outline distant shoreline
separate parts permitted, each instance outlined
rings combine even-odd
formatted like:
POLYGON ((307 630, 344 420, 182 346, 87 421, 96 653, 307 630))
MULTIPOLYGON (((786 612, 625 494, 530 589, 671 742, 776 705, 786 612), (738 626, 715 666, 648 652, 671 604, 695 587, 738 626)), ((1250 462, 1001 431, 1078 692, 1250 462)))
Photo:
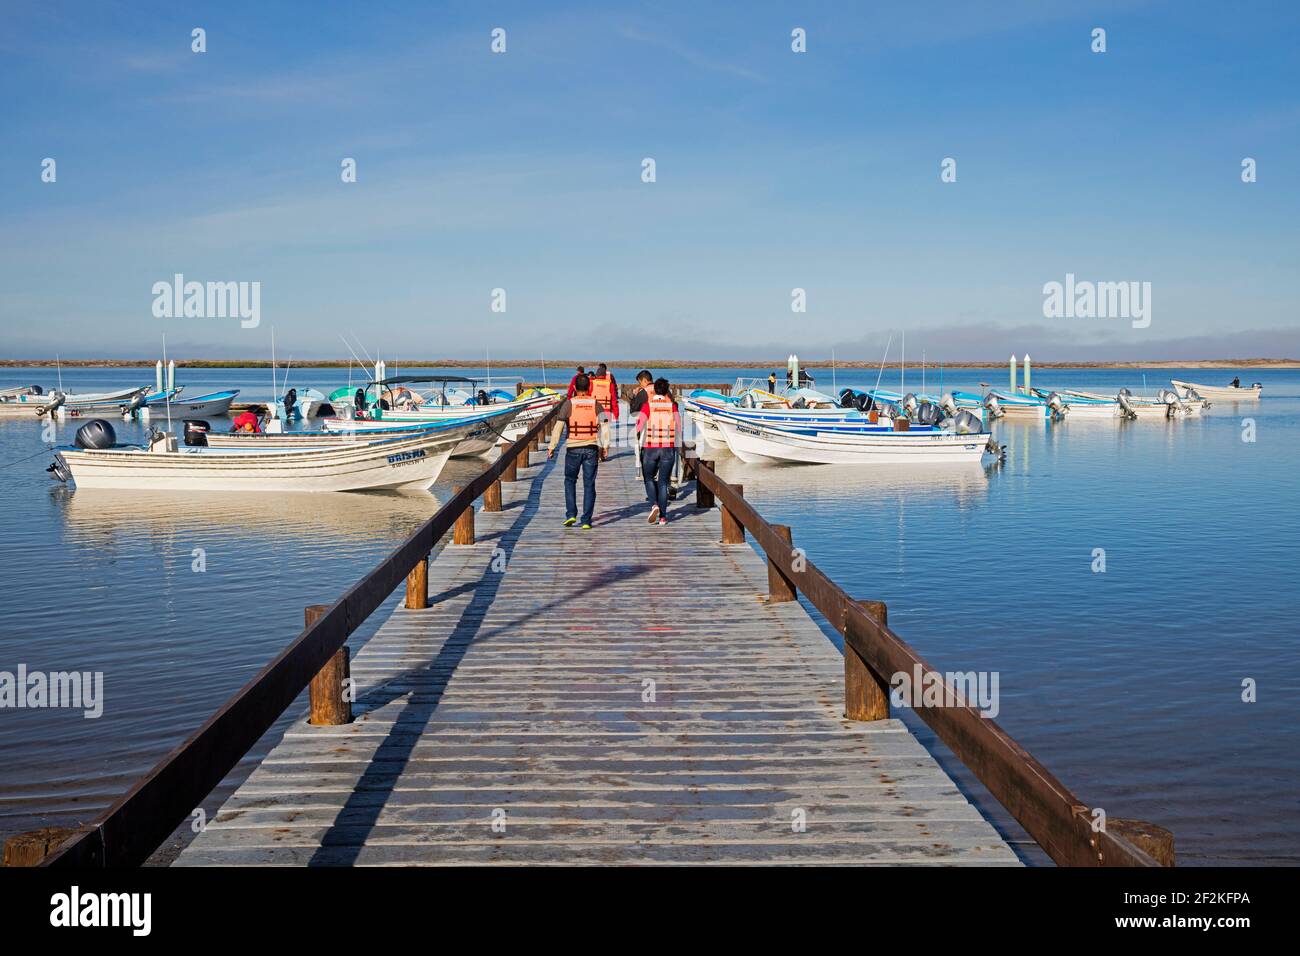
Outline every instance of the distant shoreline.
MULTIPOLYGON (((1034 361, 1033 368, 1049 369, 1300 369, 1300 359, 1220 359, 1175 361, 1089 362, 1062 362, 1034 361)), ((685 368, 765 368, 784 370, 787 359, 765 360, 696 361, 677 359, 638 360, 606 360, 612 368, 680 369, 685 368)), ((53 359, 0 359, 0 368, 54 368, 58 364, 70 368, 152 368, 156 360, 75 359, 57 362, 53 359)), ((234 360, 176 359, 177 368, 206 369, 239 368, 270 368, 272 363, 263 359, 234 360)), ((484 361, 459 359, 417 360, 400 359, 392 363, 396 371, 421 368, 484 368, 484 361)), ((800 359, 801 367, 809 368, 879 369, 882 364, 877 361, 838 361, 833 363, 828 359, 800 359)), ((1008 367, 1007 359, 998 362, 978 361, 943 362, 942 367, 948 369, 999 369, 1008 367)), ((344 360, 321 360, 298 364, 295 368, 339 368, 358 367, 358 362, 344 360)), ((492 360, 492 369, 541 368, 540 360, 492 360)), ((591 360, 547 360, 544 367, 560 371, 592 364, 591 360)), ((886 362, 884 368, 899 368, 899 362, 886 362)), ((929 368, 939 367, 939 363, 929 363, 929 368)), ((908 367, 920 367, 918 362, 908 367)))

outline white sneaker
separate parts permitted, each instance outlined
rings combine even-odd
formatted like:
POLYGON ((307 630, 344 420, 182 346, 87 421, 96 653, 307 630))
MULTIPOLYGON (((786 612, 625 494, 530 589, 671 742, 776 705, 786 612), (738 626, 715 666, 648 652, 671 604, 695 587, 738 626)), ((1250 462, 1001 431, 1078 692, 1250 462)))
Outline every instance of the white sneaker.
POLYGON ((648 523, 653 524, 661 520, 660 515, 660 510, 657 504, 651 510, 648 520, 648 523))

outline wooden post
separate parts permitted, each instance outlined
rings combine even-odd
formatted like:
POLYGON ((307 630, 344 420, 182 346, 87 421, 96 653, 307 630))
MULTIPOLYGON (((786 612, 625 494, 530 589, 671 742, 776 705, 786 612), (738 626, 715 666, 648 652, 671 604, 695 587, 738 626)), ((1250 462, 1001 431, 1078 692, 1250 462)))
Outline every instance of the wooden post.
POLYGON ((428 607, 428 558, 426 557, 418 562, 408 575, 406 579, 406 590, 405 607, 409 609, 424 609, 428 607))
MULTIPOLYGON (((473 501, 471 501, 457 518, 453 530, 453 545, 471 545, 475 544, 474 509, 473 501)), ((453 493, 458 495, 462 490, 461 486, 454 486, 453 493)))
POLYGON ((46 827, 32 831, 21 833, 8 838, 4 843, 2 865, 6 867, 36 867, 66 840, 79 831, 73 828, 53 827, 46 827))
POLYGON ((1106 822, 1106 831, 1120 837, 1144 851, 1164 867, 1175 867, 1174 839, 1172 832, 1160 826, 1140 820, 1109 818, 1106 822))
MULTIPOLYGON (((745 540, 745 531, 743 525, 733 516, 724 503, 721 507, 722 544, 743 544, 745 540)), ((737 494, 743 496, 743 485, 733 484, 731 486, 737 494)))
MULTIPOLYGON (((715 497, 713 491, 705 486, 699 477, 698 468, 696 474, 696 508, 713 508, 715 504, 715 497)), ((715 464, 713 461, 701 461, 698 463, 712 472, 715 464)))
POLYGON ((494 482, 485 490, 483 498, 484 505, 483 510, 490 513, 502 511, 502 491, 501 482, 498 480, 494 482))
MULTIPOLYGON (((877 676, 846 641, 844 651, 845 718, 856 721, 871 721, 889 718, 889 683, 877 676)), ((887 605, 880 601, 857 601, 857 603, 882 625, 887 625, 887 605)))
MULTIPOLYGON (((786 577, 769 558, 768 563, 769 603, 777 603, 795 601, 797 592, 793 581, 786 577)), ((792 546, 792 534, 789 526, 774 524, 770 525, 777 534, 792 546)))
MULTIPOLYGON (((513 482, 517 480, 517 473, 518 461, 517 457, 511 457, 500 476, 500 481, 505 482, 513 482)), ((511 445, 504 443, 500 446, 502 455, 506 455, 511 445)))
MULTIPOLYGON (((313 725, 342 725, 352 722, 351 703, 345 696, 346 682, 350 675, 349 649, 346 645, 336 651, 311 681, 309 689, 310 711, 309 723, 313 725)), ((330 605, 312 605, 305 608, 305 622, 309 627, 327 612, 330 605)))

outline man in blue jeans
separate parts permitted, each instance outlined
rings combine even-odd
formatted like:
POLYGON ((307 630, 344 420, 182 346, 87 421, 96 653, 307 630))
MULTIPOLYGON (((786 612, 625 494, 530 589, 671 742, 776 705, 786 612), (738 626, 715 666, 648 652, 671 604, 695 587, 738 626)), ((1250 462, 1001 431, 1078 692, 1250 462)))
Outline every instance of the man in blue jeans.
POLYGON ((667 523, 666 516, 669 484, 682 436, 681 418, 667 379, 662 377, 655 381, 652 393, 639 411, 636 428, 642 439, 643 472, 647 497, 653 503, 648 523, 662 525, 667 523))
POLYGON ((565 528, 577 524, 576 483, 580 470, 583 477, 583 511, 581 527, 585 530, 591 530, 596 496, 595 485, 600 449, 608 446, 608 422, 596 398, 592 395, 590 378, 585 374, 579 374, 574 378, 572 396, 561 405, 553 427, 547 459, 554 456, 564 429, 568 429, 565 462, 565 493, 566 509, 565 528))

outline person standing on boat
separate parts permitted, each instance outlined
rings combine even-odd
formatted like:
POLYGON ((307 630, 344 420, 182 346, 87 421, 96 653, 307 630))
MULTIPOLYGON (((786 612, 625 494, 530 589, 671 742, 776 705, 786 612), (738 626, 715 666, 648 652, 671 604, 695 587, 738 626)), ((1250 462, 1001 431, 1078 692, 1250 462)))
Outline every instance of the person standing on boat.
POLYGON ((1231 384, 1231 388, 1241 388, 1239 376, 1234 378, 1231 384))
MULTIPOLYGON (((608 420, 615 422, 619 419, 619 401, 616 381, 603 361, 598 367, 595 374, 589 377, 591 382, 592 394, 603 411, 608 420)), ((608 448, 603 446, 600 450, 600 460, 605 461, 608 456, 608 448)))
POLYGON ((638 413, 637 432, 643 436, 643 473, 647 495, 654 502, 648 519, 651 524, 665 525, 670 482, 682 437, 681 416, 672 396, 669 381, 661 377, 654 383, 654 393, 638 413))
POLYGON ((775 371, 768 376, 768 392, 775 394, 776 389, 777 377, 775 371))
POLYGON ((562 403, 553 427, 548 452, 548 459, 553 457, 565 427, 569 430, 566 446, 564 482, 566 507, 565 527, 572 527, 578 520, 576 497, 576 483, 580 471, 583 478, 583 509, 581 527, 589 530, 592 526, 596 493, 595 483, 600 451, 608 445, 608 423, 597 401, 591 394, 591 382, 585 373, 576 376, 574 382, 575 394, 562 403))

